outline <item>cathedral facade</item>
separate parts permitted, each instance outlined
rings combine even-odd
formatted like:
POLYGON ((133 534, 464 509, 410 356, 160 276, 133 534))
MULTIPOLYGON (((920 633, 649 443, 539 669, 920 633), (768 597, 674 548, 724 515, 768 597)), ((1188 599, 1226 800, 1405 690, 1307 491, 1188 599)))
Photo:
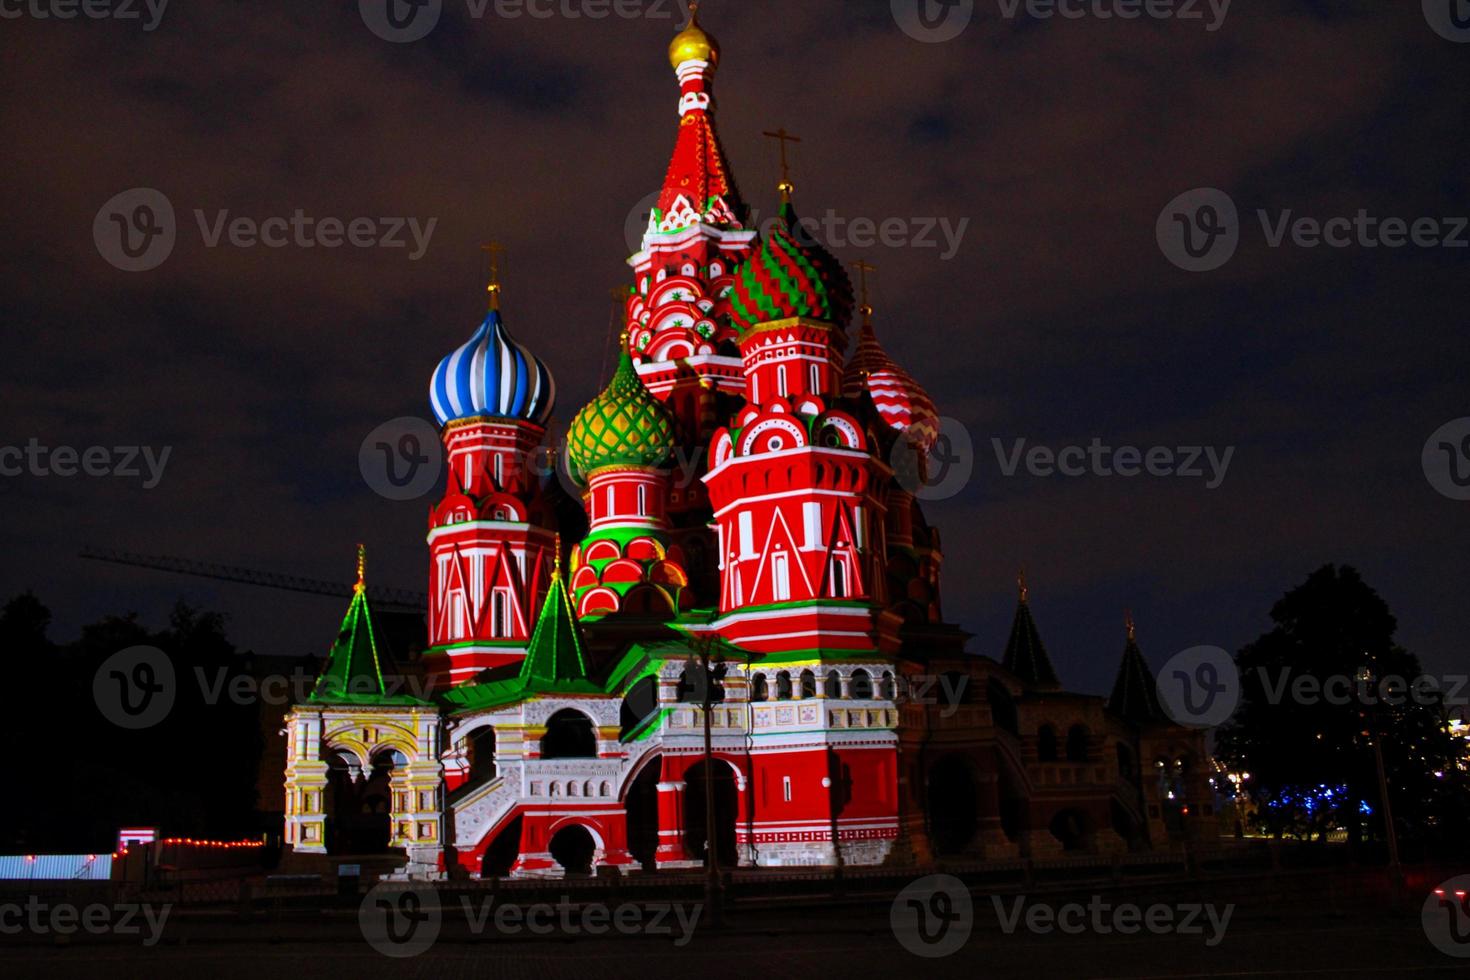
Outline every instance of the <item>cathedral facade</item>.
POLYGON ((797 221, 790 179, 782 179, 779 219, 761 233, 750 222, 716 132, 711 86, 721 56, 717 43, 693 21, 669 48, 680 89, 675 153, 632 267, 616 372, 568 427, 565 460, 580 501, 526 464, 544 446, 557 392, 549 367, 509 332, 493 276, 488 316, 433 372, 429 402, 442 431, 449 483, 429 519, 428 689, 399 690, 361 581, 313 695, 287 716, 286 845, 300 855, 361 852, 365 811, 406 856, 405 875, 554 875, 696 867, 715 856, 726 867, 879 865, 1168 848, 1214 829, 1204 736, 1167 720, 1130 622, 1111 698, 1066 693, 1041 640, 1023 582, 1010 637, 998 658, 966 651, 966 634, 944 621, 940 597, 944 552, 915 495, 940 432, 936 408, 920 385, 883 350, 868 297, 856 295, 846 271, 797 221))

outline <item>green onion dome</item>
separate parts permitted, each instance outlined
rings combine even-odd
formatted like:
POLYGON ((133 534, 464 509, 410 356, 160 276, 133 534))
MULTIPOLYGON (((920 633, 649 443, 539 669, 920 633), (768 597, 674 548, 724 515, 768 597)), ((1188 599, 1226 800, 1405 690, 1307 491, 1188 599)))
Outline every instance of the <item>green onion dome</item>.
POLYGON ((834 257, 799 228, 792 205, 788 202, 783 205, 780 216, 758 250, 735 273, 735 282, 729 295, 731 318, 738 331, 744 336, 758 324, 798 317, 804 317, 843 326, 850 316, 853 304, 853 290, 846 272, 834 257))
POLYGON ((619 366, 608 386, 578 413, 568 431, 568 451, 574 477, 583 481, 593 471, 612 466, 637 466, 656 467, 665 462, 675 446, 674 422, 667 409, 647 390, 638 375, 623 343, 619 366))

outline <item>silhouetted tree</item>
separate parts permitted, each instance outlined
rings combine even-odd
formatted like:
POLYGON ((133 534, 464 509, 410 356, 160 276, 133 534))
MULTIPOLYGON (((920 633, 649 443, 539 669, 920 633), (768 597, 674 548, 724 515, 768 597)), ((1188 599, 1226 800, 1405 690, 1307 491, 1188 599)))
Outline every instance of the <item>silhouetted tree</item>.
POLYGON ((1251 773, 1249 786, 1265 829, 1274 834, 1291 832, 1320 835, 1333 828, 1347 828, 1352 842, 1382 835, 1381 803, 1373 743, 1380 736, 1396 823, 1410 848, 1452 844, 1455 826, 1464 827, 1467 789, 1448 730, 1444 691, 1411 687, 1423 674, 1418 658, 1395 643, 1396 622, 1387 605, 1353 568, 1328 565, 1277 601, 1270 614, 1276 626, 1238 653, 1243 699, 1233 719, 1218 733, 1218 752, 1233 768, 1251 773))

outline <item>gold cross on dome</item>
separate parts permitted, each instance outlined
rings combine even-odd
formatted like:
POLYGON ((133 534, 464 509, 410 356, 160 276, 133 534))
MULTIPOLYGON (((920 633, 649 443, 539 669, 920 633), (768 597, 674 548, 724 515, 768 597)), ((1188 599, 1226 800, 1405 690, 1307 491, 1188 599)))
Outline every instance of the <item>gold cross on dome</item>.
POLYGON ((357 581, 355 585, 355 591, 359 593, 365 591, 365 545, 360 543, 357 549, 357 581))
POLYGON ((788 154, 788 143, 797 143, 802 142, 801 138, 789 133, 783 126, 775 132, 767 131, 762 135, 779 141, 782 178, 781 184, 777 187, 783 195, 783 200, 789 202, 790 196, 794 190, 794 186, 791 181, 788 154))
POLYGON ((870 301, 869 280, 869 273, 875 273, 878 268, 862 260, 856 261, 851 265, 858 272, 859 278, 860 304, 859 311, 863 316, 865 324, 869 322, 874 312, 870 301))
POLYGON ((481 250, 489 256, 489 273, 487 291, 489 295, 489 309, 498 310, 501 290, 499 257, 507 250, 497 242, 492 242, 480 245, 481 250))

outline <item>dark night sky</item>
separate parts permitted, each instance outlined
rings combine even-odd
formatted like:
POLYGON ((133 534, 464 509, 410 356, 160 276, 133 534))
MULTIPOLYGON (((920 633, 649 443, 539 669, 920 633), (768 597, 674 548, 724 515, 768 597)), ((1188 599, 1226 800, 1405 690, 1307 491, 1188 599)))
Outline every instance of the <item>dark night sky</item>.
MULTIPOLYGON (((928 509, 946 535, 946 613, 976 635, 970 649, 998 656, 1014 603, 1014 569, 1028 566, 1036 615, 1065 681, 1081 691, 1108 687, 1122 646, 1122 609, 1133 606, 1152 662, 1197 643, 1236 648, 1265 629, 1271 602, 1325 561, 1355 563, 1400 616, 1400 639, 1439 671, 1465 669, 1468 504, 1436 494, 1419 465, 1429 433, 1469 412, 1464 310, 1466 250, 1269 248, 1253 215, 1258 208, 1315 216, 1445 217, 1470 214, 1466 182, 1470 51, 1431 32, 1416 0, 1238 3, 1217 33, 1197 22, 1003 21, 993 0, 957 41, 924 45, 897 29, 887 1, 712 2, 703 19, 724 45, 718 122, 747 202, 770 215, 778 167, 762 131, 784 125, 804 137, 794 156, 802 213, 971 222, 957 256, 913 247, 834 248, 842 259, 877 263, 880 338, 975 439, 975 477, 961 494, 928 509), (1199 480, 1004 477, 991 438, 1038 443, 1238 447, 1225 483, 1211 492, 1199 480), (1240 254, 1213 274, 1183 273, 1160 253, 1154 225, 1167 201, 1201 185, 1227 189, 1247 217, 1240 254)), ((427 378, 439 358, 467 338, 481 314, 483 239, 507 244, 507 323, 557 374, 563 423, 597 389, 608 328, 608 288, 628 282, 624 229, 631 208, 659 186, 674 141, 677 89, 664 54, 672 19, 469 19, 457 0, 427 41, 388 45, 364 28, 355 3, 175 2, 153 33, 127 22, 6 20, 0 27, 0 136, 6 149, 0 272, 5 445, 174 447, 158 488, 119 478, 0 477, 0 595, 32 588, 54 609, 61 639, 101 614, 132 608, 157 625, 178 595, 229 613, 237 642, 267 654, 325 650, 342 604, 76 560, 84 543, 346 580, 358 539, 368 542, 374 582, 425 589, 424 501, 393 503, 373 494, 358 473, 358 445, 383 420, 427 412, 427 378), (412 262, 402 249, 205 248, 192 211, 267 218, 300 209, 313 216, 438 218, 428 253, 412 262), (93 242, 92 219, 111 196, 140 185, 166 193, 181 219, 177 249, 159 269, 130 275, 108 265, 93 242)))

